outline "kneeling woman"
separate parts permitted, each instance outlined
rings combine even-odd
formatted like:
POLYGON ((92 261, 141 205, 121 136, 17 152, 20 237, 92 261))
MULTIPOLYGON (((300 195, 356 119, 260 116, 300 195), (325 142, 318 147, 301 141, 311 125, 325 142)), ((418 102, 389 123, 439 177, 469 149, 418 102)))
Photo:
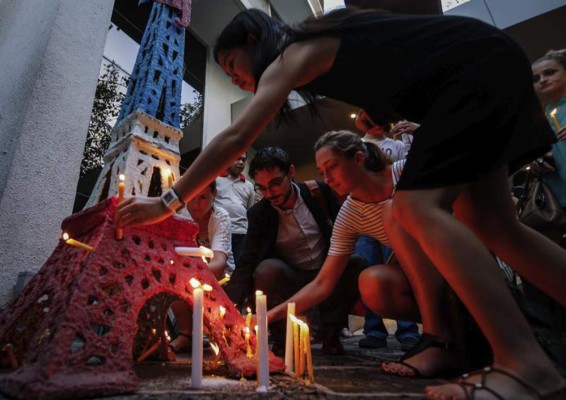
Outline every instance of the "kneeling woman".
POLYGON ((378 265, 367 268, 359 275, 359 288, 363 303, 374 312, 388 318, 415 321, 422 320, 425 334, 414 350, 407 353, 401 362, 381 365, 385 372, 401 375, 431 377, 453 372, 458 366, 458 361, 447 345, 453 341, 446 313, 441 312, 447 301, 447 287, 440 275, 412 239, 396 226, 391 217, 391 199, 404 164, 404 160, 393 162, 372 143, 364 143, 357 134, 347 131, 326 132, 315 144, 317 166, 327 184, 341 197, 349 195, 342 206, 334 224, 330 249, 325 262, 316 278, 290 299, 269 311, 269 321, 285 318, 287 302, 295 302, 298 314, 321 302, 329 296, 342 274, 359 236, 365 235, 376 239, 387 246, 391 246, 390 235, 396 235, 394 250, 403 268, 393 265, 378 265))

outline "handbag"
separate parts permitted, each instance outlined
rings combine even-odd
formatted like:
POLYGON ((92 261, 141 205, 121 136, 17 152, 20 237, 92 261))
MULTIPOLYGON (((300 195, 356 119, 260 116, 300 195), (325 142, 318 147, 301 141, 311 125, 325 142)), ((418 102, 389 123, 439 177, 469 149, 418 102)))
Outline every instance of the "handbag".
POLYGON ((554 241, 559 243, 566 229, 566 214, 553 191, 543 180, 540 176, 530 175, 527 178, 525 194, 520 198, 517 204, 517 215, 519 220, 526 225, 548 237, 554 241))

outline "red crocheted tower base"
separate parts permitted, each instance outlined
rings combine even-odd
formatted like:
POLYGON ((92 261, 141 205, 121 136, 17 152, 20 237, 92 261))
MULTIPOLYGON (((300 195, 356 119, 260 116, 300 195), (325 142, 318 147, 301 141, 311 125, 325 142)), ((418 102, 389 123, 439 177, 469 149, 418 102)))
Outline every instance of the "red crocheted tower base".
MULTIPOLYGON (((245 322, 203 261, 198 259, 178 256, 173 249, 177 246, 195 246, 196 224, 184 219, 172 217, 158 224, 124 229, 123 241, 116 241, 113 223, 116 201, 115 197, 63 220, 62 229, 75 239, 87 243, 96 249, 90 253, 61 241, 45 264, 13 302, 0 315, 0 345, 12 344, 20 366, 16 371, 0 377, 0 390, 14 398, 25 399, 78 398, 131 392, 136 390, 139 381, 134 371, 134 360, 149 347, 161 339, 159 347, 151 357, 161 360, 174 360, 174 355, 168 348, 165 332, 167 311, 172 301, 181 299, 192 308, 193 300, 190 279, 194 278, 213 287, 213 291, 204 293, 204 323, 211 341, 219 344, 222 357, 232 377, 250 377, 256 374, 256 359, 246 358, 245 322), (219 306, 226 308, 226 315, 220 319, 219 306)), ((284 362, 270 353, 269 358, 271 373, 284 371, 284 362)), ((250 340, 253 349, 257 345, 253 331, 250 340)))

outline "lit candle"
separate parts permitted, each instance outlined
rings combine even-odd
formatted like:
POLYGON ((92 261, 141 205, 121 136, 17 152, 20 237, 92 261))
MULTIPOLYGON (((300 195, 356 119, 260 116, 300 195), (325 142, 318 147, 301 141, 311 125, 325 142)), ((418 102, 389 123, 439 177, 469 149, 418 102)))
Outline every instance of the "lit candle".
POLYGON ((213 251, 203 246, 199 246, 201 247, 175 247, 175 249, 176 253, 182 256, 205 257, 212 258, 213 256, 213 251))
POLYGON ((247 313, 245 321, 247 327, 250 327, 251 323, 252 316, 251 309, 250 307, 247 307, 247 313))
POLYGON ((305 367, 305 354, 304 349, 305 335, 304 324, 301 320, 297 321, 297 322, 299 326, 299 354, 298 371, 297 375, 301 377, 304 375, 305 367))
POLYGON ((219 349, 219 345, 215 343, 211 342, 210 341, 210 345, 213 350, 215 354, 215 359, 214 357, 213 363, 216 364, 219 362, 221 354, 219 349))
POLYGON ((6 344, 3 349, 6 353, 8 357, 12 370, 14 370, 18 369, 18 362, 13 350, 13 345, 10 343, 6 344))
POLYGON ((152 354, 157 350, 161 343, 161 338, 158 338, 157 342, 152 346, 144 352, 137 358, 137 363, 141 362, 152 354))
POLYGON ((219 315, 220 319, 224 319, 223 318, 226 312, 226 308, 222 306, 219 306, 219 315))
MULTIPOLYGON (((124 200, 125 186, 125 176, 122 174, 119 175, 118 192, 118 204, 119 204, 124 200)), ((123 238, 123 229, 121 228, 117 228, 116 231, 116 239, 118 240, 122 240, 123 238)))
POLYGON ((170 169, 166 168, 165 167, 164 174, 167 178, 168 186, 166 187, 170 188, 172 187, 174 182, 174 178, 172 173, 170 169))
POLYGON ((557 109, 558 108, 554 108, 549 114, 550 117, 553 123, 556 130, 557 131, 561 129, 561 127, 556 117, 557 109))
POLYGON ((297 318, 294 316, 289 316, 292 320, 293 324, 293 337, 294 359, 294 367, 295 375, 298 375, 299 373, 298 365, 299 361, 299 327, 297 318))
POLYGON ((221 286, 228 282, 230 279, 230 275, 226 273, 224 277, 220 280, 218 282, 220 286, 221 284, 221 286))
POLYGON ((204 307, 203 300, 203 290, 200 286, 200 282, 193 278, 190 282, 193 287, 193 316, 192 347, 192 360, 191 387, 194 389, 199 389, 202 384, 203 370, 202 372, 203 354, 203 311, 204 307), (195 288, 195 282, 197 286, 195 288))
POLYGON ((305 324, 305 351, 307 359, 307 364, 308 378, 310 383, 314 385, 314 374, 312 356, 310 338, 310 329, 306 323, 305 324))
POLYGON ((295 304, 296 303, 292 302, 287 304, 287 316, 286 337, 285 358, 286 372, 289 373, 293 371, 293 322, 291 316, 295 316, 295 304))
POLYGON ((246 326, 245 329, 245 336, 246 350, 246 354, 247 358, 252 358, 253 356, 253 355, 250 344, 250 328, 246 326))
POLYGON ((71 238, 69 236, 67 233, 63 233, 63 240, 64 240, 66 244, 80 248, 89 252, 94 250, 94 247, 91 246, 84 243, 71 238))
POLYGON ((258 391, 262 391, 264 392, 269 390, 269 374, 268 351, 268 334, 267 311, 266 296, 263 292, 258 290, 256 293, 256 310, 258 327, 257 334, 258 372, 257 370, 258 384, 258 391))

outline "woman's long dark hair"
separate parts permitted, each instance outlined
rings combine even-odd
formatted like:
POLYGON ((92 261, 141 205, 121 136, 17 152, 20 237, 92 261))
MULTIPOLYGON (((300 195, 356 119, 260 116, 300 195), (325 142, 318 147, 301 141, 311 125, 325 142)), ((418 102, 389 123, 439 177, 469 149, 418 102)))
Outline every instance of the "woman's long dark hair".
POLYGON ((377 145, 369 142, 363 142, 360 136, 353 132, 346 130, 341 130, 337 131, 330 131, 322 135, 315 144, 314 148, 315 152, 324 147, 330 147, 333 152, 342 154, 349 159, 353 158, 359 150, 365 155, 364 167, 368 170, 376 172, 383 171, 388 165, 392 164, 393 160, 388 155, 381 151, 377 145))
MULTIPOLYGON (((255 44, 255 51, 252 62, 254 79, 257 85, 264 71, 284 50, 289 44, 324 35, 337 35, 343 30, 362 25, 365 21, 352 21, 352 16, 374 12, 377 10, 362 10, 355 8, 343 8, 317 18, 311 17, 296 25, 290 26, 271 17, 263 11, 256 9, 248 9, 238 13, 219 35, 212 52, 217 63, 219 52, 246 45, 249 35, 253 35, 257 40, 255 44)), ((297 91, 309 106, 312 115, 317 115, 313 102, 317 99, 317 94, 305 89, 297 89, 297 91)), ((286 120, 290 114, 291 108, 287 102, 279 112, 279 117, 286 120)))

